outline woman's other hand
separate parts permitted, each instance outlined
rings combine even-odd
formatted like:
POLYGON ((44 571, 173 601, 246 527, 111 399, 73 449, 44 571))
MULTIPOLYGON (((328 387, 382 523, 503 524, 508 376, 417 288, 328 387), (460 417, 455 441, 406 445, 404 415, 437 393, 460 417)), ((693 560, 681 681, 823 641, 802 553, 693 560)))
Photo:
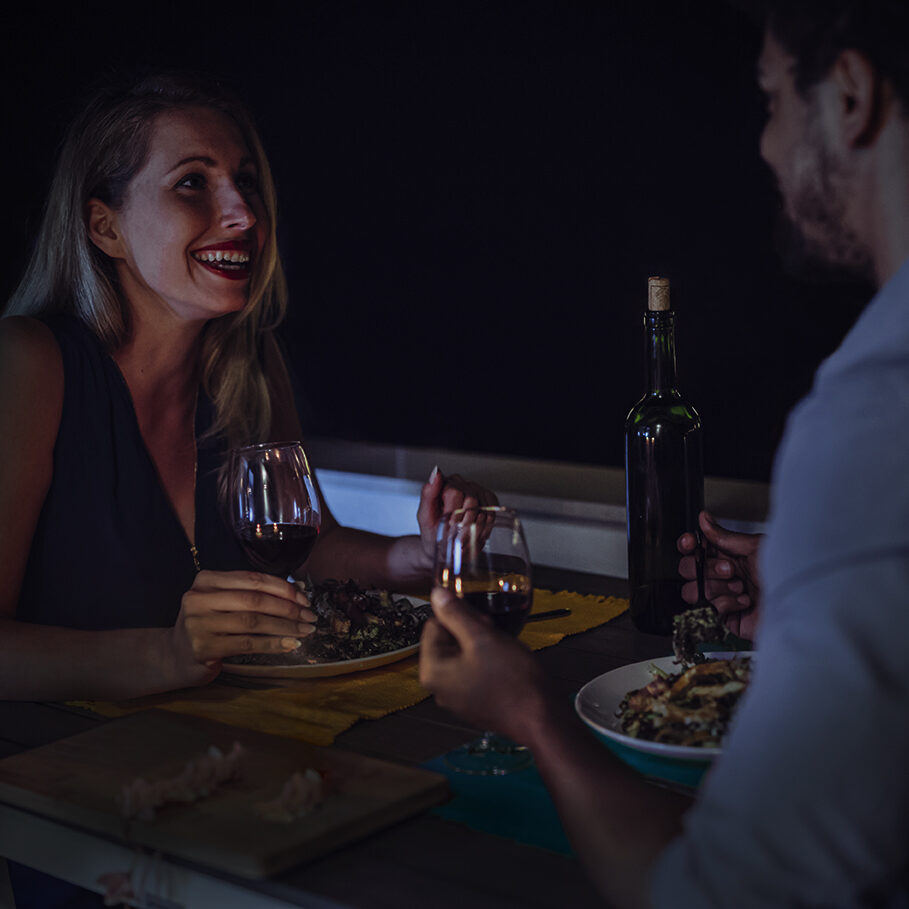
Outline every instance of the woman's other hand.
MULTIPOLYGON (((727 628, 734 634, 750 640, 754 637, 759 617, 761 591, 758 576, 758 554, 763 536, 759 534, 747 534, 730 531, 715 522, 708 513, 702 511, 699 516, 699 523, 706 546, 706 555, 704 575, 704 594, 721 615, 727 628)), ((682 588, 682 598, 691 605, 698 601, 696 552, 697 544, 694 534, 685 533, 678 540, 678 550, 683 556, 679 563, 679 572, 687 581, 682 588)))
POLYGON ((222 658, 243 654, 268 653, 289 653, 299 648, 301 639, 312 633, 316 619, 308 600, 296 587, 281 578, 262 573, 243 571, 201 571, 183 597, 180 612, 173 630, 177 685, 205 684, 220 672, 222 658))
POLYGON ((432 561, 436 543, 437 526, 442 516, 460 508, 473 508, 498 505, 498 499, 493 492, 456 474, 445 477, 436 466, 422 488, 417 515, 424 554, 432 561))

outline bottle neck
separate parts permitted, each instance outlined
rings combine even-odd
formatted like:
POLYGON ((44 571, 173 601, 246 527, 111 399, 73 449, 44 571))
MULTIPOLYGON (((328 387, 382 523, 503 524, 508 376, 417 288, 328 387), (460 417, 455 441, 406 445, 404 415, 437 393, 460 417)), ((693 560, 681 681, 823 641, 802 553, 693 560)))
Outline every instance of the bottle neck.
POLYGON ((647 334, 648 394, 677 391, 677 372, 674 329, 674 313, 670 311, 645 312, 644 321, 647 334))

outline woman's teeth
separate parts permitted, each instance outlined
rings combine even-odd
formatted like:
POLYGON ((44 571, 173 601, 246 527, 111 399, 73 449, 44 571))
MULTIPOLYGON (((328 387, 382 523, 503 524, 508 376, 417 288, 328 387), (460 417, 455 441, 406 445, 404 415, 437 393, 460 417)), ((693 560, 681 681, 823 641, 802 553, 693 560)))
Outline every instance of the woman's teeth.
POLYGON ((244 264, 249 262, 249 254, 245 252, 235 251, 219 251, 208 251, 193 253, 194 258, 202 262, 220 262, 235 264, 244 264))

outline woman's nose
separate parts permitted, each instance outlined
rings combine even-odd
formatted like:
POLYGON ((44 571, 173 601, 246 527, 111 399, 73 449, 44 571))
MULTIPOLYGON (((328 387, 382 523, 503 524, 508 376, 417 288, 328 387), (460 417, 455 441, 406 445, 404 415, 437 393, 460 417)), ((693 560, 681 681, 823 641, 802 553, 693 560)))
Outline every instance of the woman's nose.
POLYGON ((221 225, 226 228, 249 230, 256 222, 257 218, 244 195, 235 188, 225 188, 220 195, 220 215, 221 225))

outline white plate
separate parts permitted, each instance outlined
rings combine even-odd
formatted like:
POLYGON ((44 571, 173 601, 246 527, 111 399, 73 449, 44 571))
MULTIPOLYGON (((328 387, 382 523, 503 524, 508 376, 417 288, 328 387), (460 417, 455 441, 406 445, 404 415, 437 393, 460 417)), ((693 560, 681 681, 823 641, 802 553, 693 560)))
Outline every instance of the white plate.
MULTIPOLYGON (((646 686, 654 677, 649 667, 655 666, 668 673, 679 672, 679 667, 673 656, 667 656, 624 666, 606 673, 592 680, 581 689, 575 699, 575 709, 582 720, 595 731, 610 740, 637 751, 666 758, 688 761, 707 762, 721 753, 721 747, 696 747, 665 744, 629 736, 622 732, 620 717, 616 715, 620 704, 629 691, 646 686)), ((712 652, 705 655, 712 659, 728 659, 738 656, 754 656, 753 652, 712 652)))
POLYGON ((416 653, 419 648, 419 643, 407 647, 358 659, 322 663, 273 665, 241 664, 222 663, 222 671, 236 675, 279 678, 311 678, 335 676, 372 669, 404 659, 416 653))
MULTIPOLYGON (((286 678, 307 678, 328 677, 359 672, 379 667, 402 660, 418 652, 419 642, 406 647, 361 658, 340 661, 302 664, 298 663, 274 665, 222 663, 222 671, 236 675, 255 677, 286 678)), ((408 599, 414 607, 429 604, 427 600, 407 595, 392 594, 393 599, 408 599)), ((376 593, 371 590, 367 593, 376 593)))

